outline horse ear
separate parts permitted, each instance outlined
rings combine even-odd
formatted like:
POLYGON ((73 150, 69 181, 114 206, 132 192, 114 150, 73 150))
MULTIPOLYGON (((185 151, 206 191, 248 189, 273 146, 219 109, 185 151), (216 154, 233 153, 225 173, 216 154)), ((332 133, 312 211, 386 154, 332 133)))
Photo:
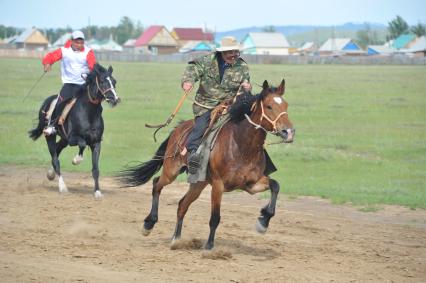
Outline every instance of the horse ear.
POLYGON ((109 74, 112 74, 113 70, 112 66, 109 66, 108 71, 109 74))
POLYGON ((285 80, 283 79, 277 90, 277 91, 279 95, 283 95, 285 92, 285 80))
POLYGON ((265 81, 264 81, 262 86, 263 90, 265 90, 269 88, 269 85, 266 79, 265 81))
POLYGON ((99 69, 99 64, 96 63, 94 66, 94 71, 98 74, 100 74, 100 69, 99 71, 100 67, 99 69))

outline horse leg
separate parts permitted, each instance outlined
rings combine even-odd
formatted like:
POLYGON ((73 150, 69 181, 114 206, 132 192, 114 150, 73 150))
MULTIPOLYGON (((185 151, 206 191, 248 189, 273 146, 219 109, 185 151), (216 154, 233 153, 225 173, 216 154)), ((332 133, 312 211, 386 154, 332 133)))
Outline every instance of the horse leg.
POLYGON ((152 198, 152 205, 151 210, 147 217, 144 220, 144 228, 142 233, 144 236, 148 236, 152 230, 158 219, 159 198, 162 190, 165 186, 173 182, 179 174, 180 169, 182 165, 178 162, 173 159, 166 159, 163 165, 163 170, 160 176, 153 179, 152 198))
POLYGON ((78 155, 77 155, 73 158, 72 163, 74 165, 79 165, 83 160, 83 153, 85 149, 85 146, 83 146, 79 145, 79 151, 78 155))
MULTIPOLYGON (((49 151, 52 159, 51 162, 54 170, 58 177, 58 180, 59 192, 63 193, 68 191, 67 187, 65 183, 61 174, 60 169, 59 154, 62 150, 66 145, 66 141, 65 141, 61 139, 57 144, 56 141, 56 135, 50 135, 52 136, 47 136, 46 139, 49 151), (59 153, 58 152, 59 149, 59 153)), ((49 179, 49 175, 48 173, 48 177, 49 179)))
POLYGON ((257 232, 262 233, 266 232, 269 225, 270 219, 275 215, 275 211, 276 203, 280 187, 278 182, 265 176, 250 189, 247 189, 248 192, 252 194, 266 190, 268 187, 271 191, 271 197, 269 203, 261 209, 261 215, 258 219, 256 224, 256 228, 257 232))
POLYGON ((181 238, 181 233, 183 221, 183 219, 191 203, 197 199, 203 190, 207 185, 209 183, 205 182, 197 182, 199 183, 194 183, 190 184, 189 190, 187 192, 182 198, 179 202, 177 213, 177 221, 175 231, 172 238, 172 245, 174 244, 173 243, 181 238))
POLYGON ((214 243, 215 233, 218 226, 220 222, 220 217, 221 219, 220 212, 221 202, 224 189, 223 181, 217 180, 213 181, 212 185, 211 200, 211 215, 209 223, 210 229, 208 240, 205 246, 205 249, 210 250, 214 247, 214 243))
POLYGON ((102 194, 99 187, 99 159, 101 147, 101 144, 102 143, 98 142, 90 146, 92 153, 92 174, 94 181, 95 185, 94 194, 95 198, 101 198, 102 194))

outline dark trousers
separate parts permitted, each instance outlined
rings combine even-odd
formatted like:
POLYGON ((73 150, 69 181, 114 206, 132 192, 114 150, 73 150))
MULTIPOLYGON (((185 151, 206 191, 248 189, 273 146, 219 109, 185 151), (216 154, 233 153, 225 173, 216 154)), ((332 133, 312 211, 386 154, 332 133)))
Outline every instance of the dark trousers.
POLYGON ((209 124, 210 120, 211 110, 195 118, 195 121, 193 129, 189 135, 188 138, 186 147, 190 153, 191 152, 196 151, 201 143, 203 135, 209 124))
POLYGON ((57 104, 56 102, 55 110, 53 111, 51 120, 56 119, 60 115, 68 101, 77 96, 78 93, 83 89, 82 85, 67 83, 65 83, 62 87, 62 88, 58 97, 57 104))

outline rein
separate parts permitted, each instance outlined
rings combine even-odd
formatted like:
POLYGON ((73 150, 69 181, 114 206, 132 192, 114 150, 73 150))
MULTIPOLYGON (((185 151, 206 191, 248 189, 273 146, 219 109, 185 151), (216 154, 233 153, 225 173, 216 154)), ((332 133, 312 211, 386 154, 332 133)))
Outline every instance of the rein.
MULTIPOLYGON (((96 105, 102 102, 102 99, 93 98, 90 92, 90 87, 88 84, 87 88, 87 92, 89 100, 89 102, 96 105)), ((113 89, 112 87, 109 88, 105 90, 102 90, 99 85, 98 77, 96 75, 96 80, 95 78, 97 88, 100 93, 102 94, 103 98, 105 98, 105 93, 113 89)))
POLYGON ((278 133, 278 131, 276 125, 277 122, 280 117, 286 114, 289 114, 285 111, 281 112, 274 120, 271 119, 265 114, 263 105, 263 101, 261 99, 260 103, 261 107, 261 115, 259 123, 255 123, 247 114, 244 114, 249 123, 253 125, 255 128, 256 129, 263 129, 265 132, 274 134, 278 133), (270 131, 266 129, 262 126, 261 125, 263 118, 268 121, 272 125, 273 129, 274 130, 270 131))

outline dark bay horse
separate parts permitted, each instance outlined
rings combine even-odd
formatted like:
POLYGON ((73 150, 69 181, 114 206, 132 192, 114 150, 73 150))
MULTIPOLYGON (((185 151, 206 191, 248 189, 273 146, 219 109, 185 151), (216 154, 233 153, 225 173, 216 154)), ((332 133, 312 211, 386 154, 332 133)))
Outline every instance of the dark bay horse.
MULTIPOLYGON (((102 116, 102 108, 101 101, 106 100, 111 106, 115 106, 121 101, 115 90, 116 81, 112 76, 113 69, 109 66, 108 70, 96 63, 93 71, 87 75, 86 82, 78 96, 76 102, 62 126, 57 126, 58 130, 57 134, 46 136, 46 140, 52 160, 53 171, 49 169, 48 178, 52 181, 55 177, 55 172, 59 179, 59 192, 67 192, 67 188, 60 171, 59 155, 66 146, 79 146, 79 154, 73 159, 73 164, 78 164, 82 161, 85 148, 89 146, 92 152, 92 175, 94 179, 95 186, 94 193, 96 198, 102 197, 99 186, 99 159, 101 147, 101 142, 104 129, 104 122, 102 116), (59 142, 55 141, 58 134, 59 136, 59 142)), ((38 124, 36 128, 29 131, 29 136, 34 140, 38 139, 42 134, 46 121, 45 114, 48 110, 50 105, 57 95, 52 95, 43 102, 39 111, 38 124)))
MULTIPOLYGON (((230 111, 231 121, 224 126, 219 133, 210 155, 207 181, 190 184, 189 190, 179 202, 177 213, 177 222, 173 238, 173 242, 180 239, 183 219, 191 203, 197 199, 202 191, 209 183, 212 187, 211 196, 211 204, 210 233, 205 248, 212 249, 214 245, 215 232, 220 220, 220 208, 223 193, 238 189, 244 190, 251 194, 257 193, 270 189, 271 195, 269 203, 261 209, 261 214, 257 221, 256 229, 263 234, 267 230, 271 217, 274 216, 277 197, 280 188, 278 182, 265 175, 266 158, 264 148, 265 139, 268 132, 281 137, 285 143, 289 143, 293 141, 295 131, 287 113, 288 104, 283 98, 285 87, 284 79, 278 87, 269 87, 268 82, 264 82, 262 92, 255 96, 248 93, 238 96, 230 111)), ((173 182, 178 175, 185 171, 186 157, 180 154, 189 131, 193 124, 192 120, 181 123, 160 146, 153 159, 124 171, 121 176, 121 181, 127 186, 136 186, 146 183, 163 166, 161 175, 153 179, 152 202, 151 211, 144 221, 144 235, 148 235, 153 228, 158 219, 159 196, 163 187, 173 182)))

